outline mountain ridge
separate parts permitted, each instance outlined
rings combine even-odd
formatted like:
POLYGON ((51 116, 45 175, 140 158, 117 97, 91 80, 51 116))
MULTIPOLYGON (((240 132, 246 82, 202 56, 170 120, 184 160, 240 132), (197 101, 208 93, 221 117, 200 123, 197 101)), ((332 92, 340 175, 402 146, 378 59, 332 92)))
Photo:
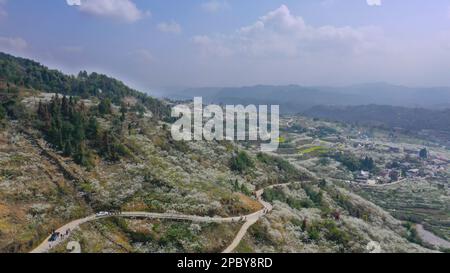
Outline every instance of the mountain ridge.
POLYGON ((370 83, 366 84, 351 85, 344 87, 337 87, 289 85, 259 85, 239 87, 216 87, 190 88, 178 91, 169 92, 168 97, 179 99, 191 99, 195 96, 202 96, 205 101, 212 103, 229 103, 236 104, 240 103, 259 104, 279 104, 283 113, 299 113, 317 105, 363 105, 372 104, 411 107, 419 107, 431 109, 443 109, 450 108, 450 87, 408 87, 383 83, 370 83))
POLYGON ((94 72, 89 74, 85 71, 80 71, 77 76, 65 74, 59 70, 51 69, 33 60, 15 56, 0 52, 0 80, 4 82, 9 86, 14 85, 18 87, 22 87, 29 88, 49 93, 57 93, 69 96, 79 96, 85 99, 91 96, 101 99, 109 99, 114 103, 120 105, 122 99, 128 96, 135 97, 142 106, 146 107, 159 117, 168 117, 170 112, 169 108, 160 100, 154 98, 144 93, 129 87, 121 81, 103 74, 94 72))

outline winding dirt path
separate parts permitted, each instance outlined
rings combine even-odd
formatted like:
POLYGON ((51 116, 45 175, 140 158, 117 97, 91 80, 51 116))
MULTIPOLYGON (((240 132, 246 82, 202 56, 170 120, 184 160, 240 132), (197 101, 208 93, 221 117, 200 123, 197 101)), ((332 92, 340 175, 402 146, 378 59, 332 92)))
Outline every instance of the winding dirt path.
POLYGON ((234 251, 246 234, 249 228, 257 222, 257 221, 268 213, 272 211, 273 207, 271 204, 263 200, 262 197, 265 189, 273 188, 279 186, 287 186, 295 183, 283 184, 273 185, 260 190, 255 193, 257 200, 263 207, 263 209, 249 215, 225 218, 217 217, 207 217, 191 215, 187 215, 167 213, 132 212, 124 212, 116 214, 101 216, 94 215, 73 221, 61 227, 55 231, 63 235, 53 242, 49 242, 51 235, 46 238, 40 245, 29 253, 47 253, 52 249, 64 242, 68 239, 71 232, 79 228, 83 224, 103 219, 115 217, 128 218, 166 219, 210 223, 231 223, 243 221, 245 222, 230 245, 222 253, 230 253, 234 251))
MULTIPOLYGON (((270 203, 266 202, 262 199, 262 196, 264 192, 264 189, 263 189, 256 192, 256 196, 259 203, 263 205, 264 209, 261 210, 257 212, 246 217, 246 221, 237 234, 232 242, 223 252, 224 253, 230 253, 234 251, 240 243, 250 227, 256 223, 259 219, 268 213, 272 211, 273 207, 270 203)), ((272 188, 276 186, 281 186, 279 185, 274 185, 267 188, 272 188)), ((286 184, 284 185, 288 185, 290 184, 286 184)))

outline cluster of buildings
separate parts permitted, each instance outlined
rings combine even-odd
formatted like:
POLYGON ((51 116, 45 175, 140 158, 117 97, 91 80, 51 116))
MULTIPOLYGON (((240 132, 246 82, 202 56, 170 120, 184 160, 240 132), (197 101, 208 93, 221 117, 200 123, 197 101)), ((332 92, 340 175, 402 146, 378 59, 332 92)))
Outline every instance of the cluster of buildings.
POLYGON ((382 153, 397 154, 401 154, 405 156, 403 160, 401 159, 395 164, 389 164, 383 169, 375 173, 371 173, 367 171, 360 171, 354 174, 356 183, 371 185, 393 183, 404 179, 425 178, 435 178, 446 171, 450 169, 450 160, 439 156, 429 156, 426 158, 421 158, 419 155, 419 150, 411 148, 397 147, 391 146, 377 147, 375 148, 373 144, 365 144, 359 143, 358 147, 365 148, 369 150, 378 149, 383 149, 382 153))

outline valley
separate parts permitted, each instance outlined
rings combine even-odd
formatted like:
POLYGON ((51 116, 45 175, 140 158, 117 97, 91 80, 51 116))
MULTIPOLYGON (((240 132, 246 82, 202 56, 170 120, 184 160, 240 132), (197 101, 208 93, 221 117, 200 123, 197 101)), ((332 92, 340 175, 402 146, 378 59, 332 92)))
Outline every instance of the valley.
POLYGON ((176 102, 156 99, 128 87, 119 81, 101 74, 82 72, 77 76, 68 76, 31 61, 7 55, 0 55, 0 93, 2 114, 0 124, 0 252, 35 252, 68 253, 67 242, 79 242, 82 252, 93 253, 216 253, 221 252, 244 253, 359 253, 371 252, 373 245, 379 246, 380 252, 446 252, 449 238, 450 204, 449 176, 450 150, 441 143, 399 130, 295 115, 281 116, 280 148, 274 153, 261 153, 258 143, 247 141, 175 141, 170 134, 171 123, 170 108, 176 102))

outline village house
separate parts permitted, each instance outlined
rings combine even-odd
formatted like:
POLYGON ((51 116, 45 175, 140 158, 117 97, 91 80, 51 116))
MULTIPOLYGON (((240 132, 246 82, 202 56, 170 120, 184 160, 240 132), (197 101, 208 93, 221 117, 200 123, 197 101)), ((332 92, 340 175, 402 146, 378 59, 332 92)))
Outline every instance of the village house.
POLYGON ((370 172, 364 171, 360 171, 356 176, 355 182, 356 181, 357 183, 366 184, 367 184, 370 177, 370 172))

